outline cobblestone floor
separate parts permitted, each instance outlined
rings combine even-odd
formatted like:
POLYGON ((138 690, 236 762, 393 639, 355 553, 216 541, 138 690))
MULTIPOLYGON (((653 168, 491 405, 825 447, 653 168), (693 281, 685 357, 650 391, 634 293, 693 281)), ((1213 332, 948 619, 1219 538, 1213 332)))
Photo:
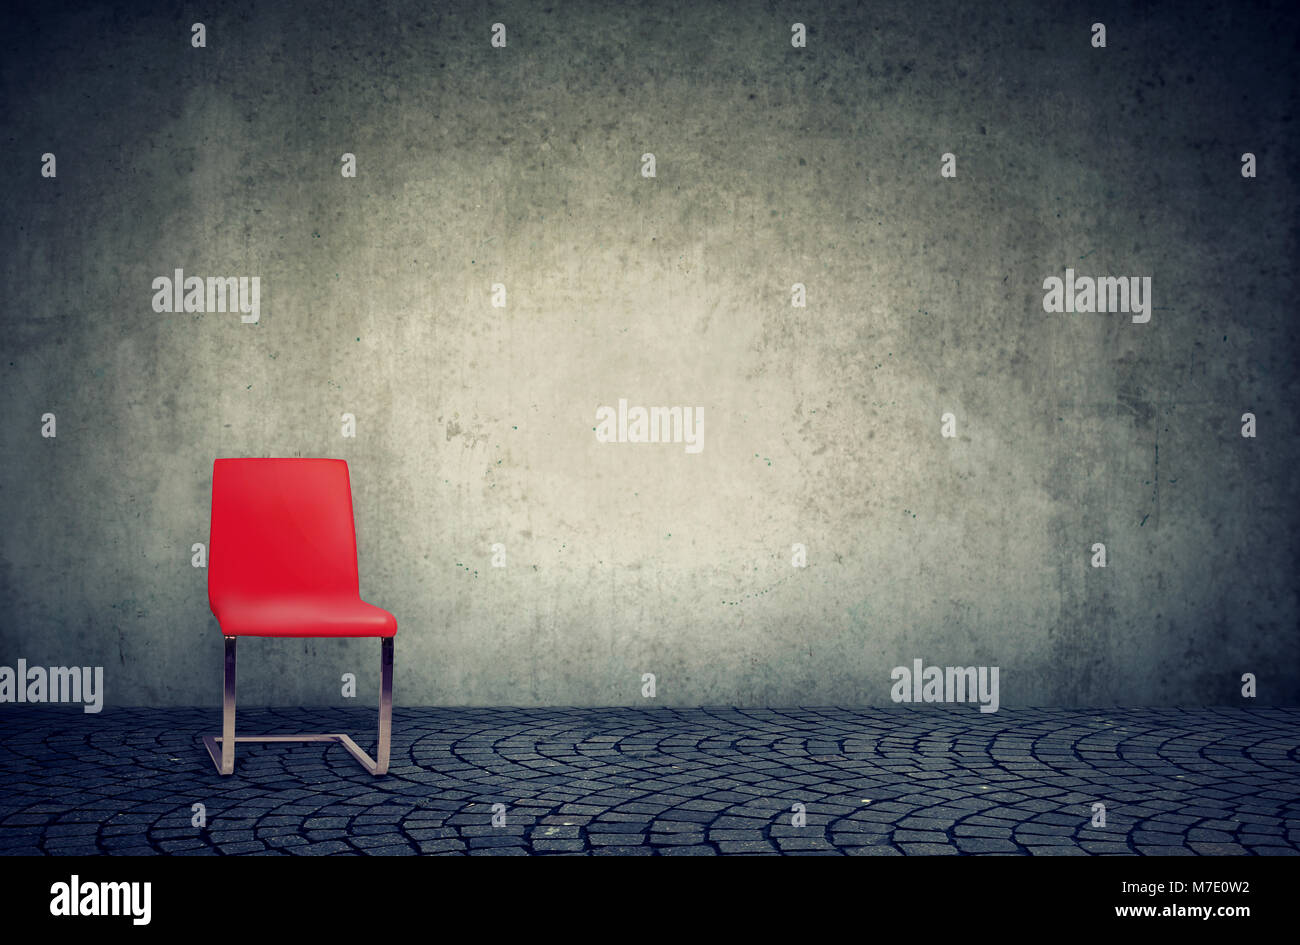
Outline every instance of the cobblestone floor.
MULTIPOLYGON (((338 745, 241 745, 234 776, 217 776, 198 737, 219 731, 218 709, 109 709, 95 716, 61 706, 0 713, 0 854, 527 854, 1297 854, 1300 846, 1300 709, 1007 709, 984 715, 967 707, 739 709, 396 709, 392 770, 385 778, 371 778, 338 745), (1094 801, 1105 803, 1106 827, 1091 827, 1094 801), (206 828, 192 826, 194 803, 206 806, 206 828), (806 826, 792 825, 796 803, 806 809, 806 826), (495 804, 504 804, 505 826, 492 825, 495 804)), ((239 716, 241 734, 347 730, 370 750, 375 714, 352 709, 290 710, 246 709, 239 716)))

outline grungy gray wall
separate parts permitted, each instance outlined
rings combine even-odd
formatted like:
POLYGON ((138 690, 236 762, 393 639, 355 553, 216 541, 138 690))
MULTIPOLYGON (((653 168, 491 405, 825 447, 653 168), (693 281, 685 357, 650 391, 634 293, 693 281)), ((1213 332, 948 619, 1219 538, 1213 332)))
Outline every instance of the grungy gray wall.
MULTIPOLYGON (((217 704, 222 643, 190 545, 207 541, 212 459, 225 456, 331 456, 351 464, 363 597, 398 616, 398 704, 642 705, 642 673, 655 673, 659 705, 888 703, 894 665, 998 665, 1002 704, 1239 704, 1242 673, 1258 674, 1260 703, 1300 698, 1297 637, 1296 18, 1284 3, 1219 7, 1039 4, 560 3, 240 4, 42 8, 5 14, 0 477, 0 663, 104 665, 108 704, 217 704), (619 402, 703 408, 705 447, 597 442, 596 409, 619 402), (259 277, 260 322, 246 325, 236 313, 154 312, 152 281, 179 268, 189 275, 259 277), (1045 313, 1043 281, 1078 274, 1152 277, 1151 321, 1119 313, 1045 313), (807 24, 807 48, 791 46, 793 22, 807 24), (1106 543, 1108 567, 1091 567, 1093 543, 1106 543), (1258 177, 1242 177, 1242 152, 1256 154, 1258 177), (1107 47, 1091 45, 1093 21, 1106 23, 1107 47), (193 21, 206 25, 206 48, 190 45, 193 21), (1256 414, 1258 436, 1242 437, 1242 413, 1256 414), (494 22, 506 24, 506 48, 490 45, 494 22), (356 178, 341 176, 343 153, 356 154, 356 178), (56 154, 57 178, 40 174, 45 152, 56 154), (955 155, 957 177, 940 176, 943 154, 955 155), (807 307, 792 306, 792 284, 806 285, 807 307)), ((340 704, 340 674, 358 672, 361 702, 374 699, 379 652, 375 642, 247 640, 240 649, 242 702, 340 704)))

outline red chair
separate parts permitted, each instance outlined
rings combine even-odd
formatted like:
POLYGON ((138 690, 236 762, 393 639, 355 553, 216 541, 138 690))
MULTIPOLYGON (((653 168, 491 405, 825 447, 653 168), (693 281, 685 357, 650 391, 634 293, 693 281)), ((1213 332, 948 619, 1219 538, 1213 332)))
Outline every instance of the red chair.
POLYGON ((360 600, 355 533, 348 467, 344 460, 308 458, 223 458, 214 461, 208 579, 209 603, 225 638, 223 735, 203 739, 220 775, 233 774, 235 745, 239 742, 339 742, 373 775, 386 774, 390 755, 393 659, 396 622, 393 614, 360 600), (378 742, 374 761, 346 733, 235 737, 236 641, 241 636, 306 637, 379 637, 381 641, 381 674, 378 742))

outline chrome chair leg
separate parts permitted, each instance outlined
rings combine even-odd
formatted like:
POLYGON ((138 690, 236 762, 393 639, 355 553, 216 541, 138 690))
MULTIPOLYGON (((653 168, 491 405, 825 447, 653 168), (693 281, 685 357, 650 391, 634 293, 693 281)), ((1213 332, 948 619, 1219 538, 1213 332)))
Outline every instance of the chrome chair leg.
POLYGON ((236 637, 226 635, 223 699, 223 727, 221 736, 203 735, 204 743, 219 774, 228 775, 233 774, 235 745, 242 742, 335 742, 341 744, 370 774, 379 776, 387 773, 390 761, 393 670, 395 637, 381 637, 381 667, 378 739, 374 760, 347 734, 335 733, 266 736, 235 736, 236 688, 236 637))

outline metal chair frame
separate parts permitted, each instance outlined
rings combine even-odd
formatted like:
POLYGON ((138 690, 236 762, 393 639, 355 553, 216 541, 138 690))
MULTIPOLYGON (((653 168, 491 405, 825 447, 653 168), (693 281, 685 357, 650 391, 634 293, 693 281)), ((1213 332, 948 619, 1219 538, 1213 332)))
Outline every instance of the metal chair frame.
POLYGON ((335 742, 341 744, 371 775, 386 775, 389 766, 391 742, 392 688, 394 649, 394 636, 381 637, 381 670, 378 735, 376 758, 372 759, 349 735, 340 733, 235 736, 236 697, 236 636, 226 635, 225 642, 222 736, 204 735, 203 741, 219 774, 230 775, 234 773, 235 745, 242 742, 335 742))

